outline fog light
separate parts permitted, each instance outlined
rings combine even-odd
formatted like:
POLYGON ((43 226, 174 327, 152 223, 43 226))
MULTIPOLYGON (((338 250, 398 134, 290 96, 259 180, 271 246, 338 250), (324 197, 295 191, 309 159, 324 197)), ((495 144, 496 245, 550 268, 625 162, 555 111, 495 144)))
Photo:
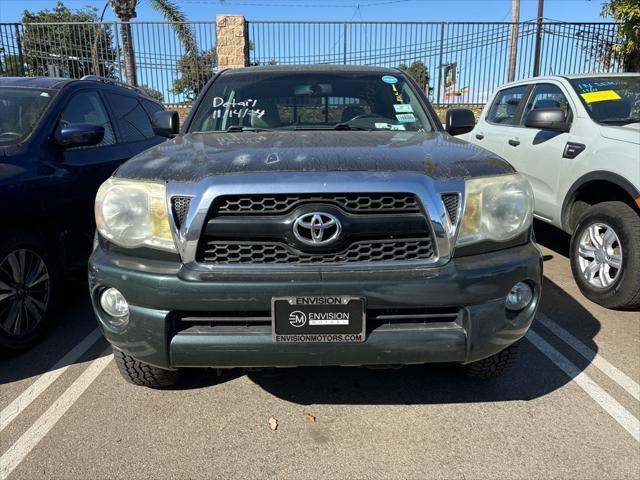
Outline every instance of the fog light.
POLYGON ((113 326, 122 326, 128 323, 129 317, 129 306, 123 295, 116 288, 109 288, 103 292, 100 297, 100 304, 103 310, 110 316, 109 321, 113 326))
POLYGON ((516 311, 524 309, 528 305, 529 305, 533 298, 533 291, 529 284, 525 282, 517 282, 512 288, 506 298, 506 308, 510 310, 516 311))

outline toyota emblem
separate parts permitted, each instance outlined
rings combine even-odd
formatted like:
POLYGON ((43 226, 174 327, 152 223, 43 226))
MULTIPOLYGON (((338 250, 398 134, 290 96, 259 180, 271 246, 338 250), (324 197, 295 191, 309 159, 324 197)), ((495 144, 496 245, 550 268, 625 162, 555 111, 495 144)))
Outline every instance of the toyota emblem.
POLYGON ((297 218, 293 225, 293 232, 296 238, 305 245, 316 246, 324 246, 333 243, 340 235, 342 230, 342 226, 339 220, 334 215, 323 212, 311 212, 302 215, 297 218))

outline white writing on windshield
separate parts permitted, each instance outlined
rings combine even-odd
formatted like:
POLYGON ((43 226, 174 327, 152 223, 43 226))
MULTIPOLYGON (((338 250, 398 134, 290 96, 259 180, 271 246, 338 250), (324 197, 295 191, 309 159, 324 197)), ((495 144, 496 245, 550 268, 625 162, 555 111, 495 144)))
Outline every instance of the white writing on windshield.
POLYGON ((233 99, 228 101, 221 97, 213 97, 213 108, 212 117, 215 119, 220 118, 224 115, 231 118, 243 118, 249 115, 254 115, 259 118, 262 118, 266 110, 257 108, 256 107, 258 100, 249 98, 241 101, 233 99))

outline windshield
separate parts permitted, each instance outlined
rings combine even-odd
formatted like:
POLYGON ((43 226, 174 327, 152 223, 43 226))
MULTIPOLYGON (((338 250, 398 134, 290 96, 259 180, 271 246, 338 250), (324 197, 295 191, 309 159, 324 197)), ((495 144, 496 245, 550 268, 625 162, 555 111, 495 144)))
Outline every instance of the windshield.
POLYGON ((582 78, 570 80, 573 87, 579 95, 592 118, 597 122, 603 124, 622 125, 630 123, 640 122, 640 75, 638 76, 622 76, 582 78))
POLYGON ((294 129, 298 130, 333 129, 429 131, 433 129, 427 114, 411 84, 400 75, 361 73, 311 73, 279 72, 257 73, 225 73, 212 84, 199 106, 189 130, 190 132, 235 131, 257 129, 294 129))
POLYGON ((2 113, 0 116, 0 145, 20 142, 28 136, 34 128, 54 95, 56 91, 26 88, 2 87, 0 90, 0 110, 2 113))

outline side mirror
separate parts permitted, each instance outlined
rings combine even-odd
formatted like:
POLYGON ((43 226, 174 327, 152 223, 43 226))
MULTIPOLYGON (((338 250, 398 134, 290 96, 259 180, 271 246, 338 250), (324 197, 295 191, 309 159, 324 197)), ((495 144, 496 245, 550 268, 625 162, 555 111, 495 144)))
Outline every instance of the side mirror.
POLYGON ((525 118, 525 126, 531 128, 561 132, 569 132, 570 126, 565 117, 565 112, 559 108, 541 108, 532 110, 525 118))
POLYGON ((100 125, 87 123, 77 123, 61 127, 55 135, 55 140, 57 144, 65 148, 96 145, 103 141, 105 131, 104 127, 100 125))
POLYGON ((446 120, 445 129, 451 136, 460 135, 472 131, 475 125, 475 117, 473 111, 466 109, 449 109, 446 113, 446 120))
POLYGON ((179 133, 179 116, 177 111, 156 111, 152 117, 152 122, 153 130, 156 135, 171 138, 179 133))

